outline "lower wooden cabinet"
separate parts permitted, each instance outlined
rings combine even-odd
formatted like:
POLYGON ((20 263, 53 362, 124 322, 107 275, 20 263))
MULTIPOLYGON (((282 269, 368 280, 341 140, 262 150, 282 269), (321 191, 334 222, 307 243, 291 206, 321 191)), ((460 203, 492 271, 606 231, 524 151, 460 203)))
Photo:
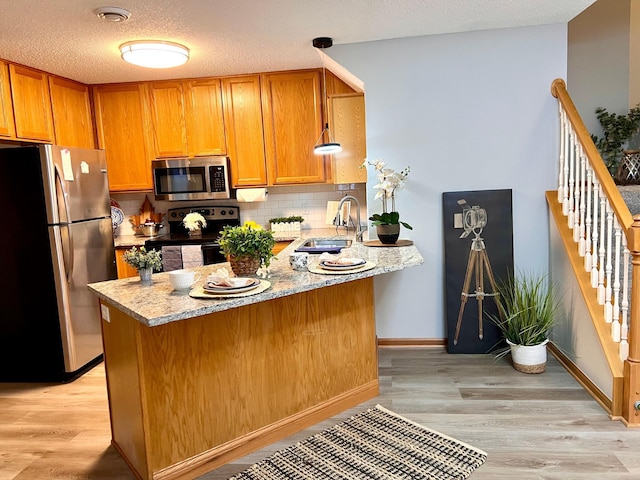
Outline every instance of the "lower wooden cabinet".
POLYGON ((138 272, 136 268, 130 265, 124 261, 124 253, 130 248, 117 248, 115 252, 116 254, 116 262, 117 272, 118 278, 126 278, 138 276, 138 272))
POLYGON ((272 251, 275 255, 276 255, 288 246, 291 242, 292 241, 277 241, 272 251))

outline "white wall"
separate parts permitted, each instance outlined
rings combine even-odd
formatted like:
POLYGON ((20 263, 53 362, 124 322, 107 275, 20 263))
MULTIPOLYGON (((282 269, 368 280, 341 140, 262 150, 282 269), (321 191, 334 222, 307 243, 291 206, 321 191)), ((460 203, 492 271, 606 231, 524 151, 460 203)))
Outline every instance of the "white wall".
MULTIPOLYGON (((401 230, 401 238, 411 238, 426 259, 424 265, 375 278, 377 330, 380 338, 445 338, 442 192, 493 189, 513 189, 515 268, 548 268, 549 237, 544 192, 555 188, 557 147, 557 103, 550 93, 550 85, 556 77, 566 78, 567 24, 553 25, 400 39, 334 46, 326 53, 365 83, 368 158, 381 158, 398 170, 409 164, 412 169, 405 188, 400 192, 397 205, 402 217, 414 227, 413 231, 401 230)), ((373 201, 370 181, 367 204, 370 213, 380 212, 379 202, 373 201)))

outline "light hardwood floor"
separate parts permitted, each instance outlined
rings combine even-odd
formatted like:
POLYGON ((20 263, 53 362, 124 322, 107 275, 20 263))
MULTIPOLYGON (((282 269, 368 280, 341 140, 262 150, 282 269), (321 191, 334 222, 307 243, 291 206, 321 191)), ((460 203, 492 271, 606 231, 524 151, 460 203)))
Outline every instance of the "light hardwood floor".
MULTIPOLYGON (((597 479, 640 479, 640 429, 630 429, 617 421, 613 421, 550 355, 545 374, 527 375, 514 371, 507 358, 496 360, 490 355, 450 355, 442 348, 411 348, 385 347, 380 349, 379 361, 381 392, 379 396, 315 426, 202 476, 198 480, 226 479, 277 450, 335 424, 367 407, 380 404, 423 425, 485 450, 488 454, 487 462, 471 475, 470 480, 597 479)), ((104 369, 101 363, 73 383, 62 385, 36 384, 0 384, 0 479, 5 480, 104 480, 134 480, 124 462, 111 446, 104 369)))

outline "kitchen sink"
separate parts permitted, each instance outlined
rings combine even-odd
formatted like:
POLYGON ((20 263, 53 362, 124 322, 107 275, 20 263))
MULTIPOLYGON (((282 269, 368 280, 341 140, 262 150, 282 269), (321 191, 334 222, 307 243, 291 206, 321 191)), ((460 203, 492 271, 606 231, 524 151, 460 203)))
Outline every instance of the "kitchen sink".
POLYGON ((351 246, 353 240, 347 239, 309 239, 295 250, 299 252, 320 253, 326 252, 333 253, 339 253, 343 247, 344 248, 351 246))

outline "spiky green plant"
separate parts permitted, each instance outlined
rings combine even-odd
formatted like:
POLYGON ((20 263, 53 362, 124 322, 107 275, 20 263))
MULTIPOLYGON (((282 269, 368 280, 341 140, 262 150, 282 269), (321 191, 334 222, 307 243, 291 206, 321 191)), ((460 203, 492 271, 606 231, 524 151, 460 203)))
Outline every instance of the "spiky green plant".
POLYGON ((552 286, 548 281, 548 276, 544 274, 527 272, 520 272, 516 275, 510 275, 505 279, 498 281, 496 287, 498 295, 496 303, 498 307, 498 313, 485 312, 489 318, 500 330, 504 338, 515 344, 529 346, 539 344, 549 338, 549 334, 555 322, 555 317, 558 306, 552 286))

